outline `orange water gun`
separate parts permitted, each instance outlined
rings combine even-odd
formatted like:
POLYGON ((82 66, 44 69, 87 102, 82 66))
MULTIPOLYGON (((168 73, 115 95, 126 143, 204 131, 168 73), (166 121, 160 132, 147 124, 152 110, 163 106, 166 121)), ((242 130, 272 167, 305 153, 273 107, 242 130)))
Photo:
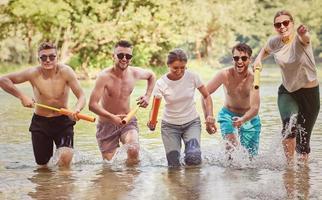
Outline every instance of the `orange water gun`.
MULTIPOLYGON (((47 109, 58 112, 59 113, 63 115, 67 115, 67 116, 72 114, 73 112, 67 109, 63 108, 58 109, 58 108, 53 107, 38 103, 35 103, 33 104, 39 107, 47 109)), ((78 113, 77 116, 79 119, 85 120, 91 122, 95 122, 95 117, 89 116, 84 114, 78 113)))
POLYGON ((149 119, 148 126, 151 131, 154 131, 156 126, 157 122, 158 113, 161 101, 161 96, 157 95, 155 97, 154 95, 152 107, 149 119))

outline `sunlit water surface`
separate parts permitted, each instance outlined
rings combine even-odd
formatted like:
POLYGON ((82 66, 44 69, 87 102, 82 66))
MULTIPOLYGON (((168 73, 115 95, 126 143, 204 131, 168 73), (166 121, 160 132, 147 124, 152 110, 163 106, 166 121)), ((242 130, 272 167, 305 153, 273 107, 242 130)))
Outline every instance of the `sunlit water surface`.
MULTIPOLYGON (((150 133, 144 125, 147 119, 148 112, 140 109, 137 116, 140 122, 141 163, 136 167, 127 167, 124 163, 126 156, 126 147, 121 147, 113 160, 109 162, 102 161, 97 145, 95 135, 95 124, 79 121, 75 128, 75 156, 70 170, 62 170, 53 165, 55 157, 50 161, 48 169, 38 169, 34 161, 30 136, 28 129, 32 113, 31 109, 23 108, 19 101, 0 90, 0 97, 1 108, 0 113, 0 199, 152 199, 156 200, 171 199, 240 199, 244 200, 259 199, 322 199, 322 115, 319 116, 313 131, 311 142, 312 153, 308 166, 295 165, 291 167, 286 166, 280 136, 281 125, 276 103, 278 83, 266 83, 261 88, 261 105, 260 116, 262 120, 262 129, 259 156, 250 162, 242 149, 238 149, 234 152, 232 161, 228 161, 224 151, 224 144, 219 134, 210 137, 204 130, 202 137, 202 150, 203 162, 201 166, 193 167, 184 167, 177 169, 168 169, 158 126, 157 132, 150 133)), ((214 95, 215 113, 222 107, 222 91, 214 95)), ((137 96, 144 91, 144 86, 140 85, 134 92, 133 96, 137 96)), ((83 84, 88 98, 93 84, 83 84)), ((31 96, 31 90, 28 84, 19 87, 31 96)), ((74 103, 76 99, 71 99, 70 106, 74 103)), ((201 110, 199 104, 197 109, 201 110)))

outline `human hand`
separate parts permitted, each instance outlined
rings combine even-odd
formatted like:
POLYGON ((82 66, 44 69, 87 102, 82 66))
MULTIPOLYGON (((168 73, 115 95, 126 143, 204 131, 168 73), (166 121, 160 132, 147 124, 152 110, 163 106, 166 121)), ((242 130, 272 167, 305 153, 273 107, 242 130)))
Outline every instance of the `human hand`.
POLYGON ((206 125, 206 131, 210 134, 214 134, 217 130, 217 128, 215 124, 215 119, 211 116, 207 116, 206 119, 206 123, 205 121, 206 125))
POLYGON ((79 121, 79 117, 77 116, 80 112, 80 109, 74 109, 76 110, 69 115, 69 116, 71 120, 75 121, 79 121))
POLYGON ((34 103, 35 103, 34 99, 31 98, 27 96, 23 95, 20 99, 21 100, 21 104, 25 107, 32 108, 34 107, 34 103))
POLYGON ((146 95, 142 96, 140 96, 137 100, 136 98, 137 104, 137 105, 141 105, 139 106, 145 108, 148 106, 149 102, 149 97, 146 95))
POLYGON ((253 72, 256 70, 262 71, 262 65, 261 61, 256 59, 253 64, 253 72))
POLYGON ((233 122, 233 126, 239 128, 241 127, 244 122, 243 118, 242 117, 238 117, 236 116, 232 118, 233 122))
POLYGON ((110 117, 110 122, 113 123, 113 124, 118 126, 123 125, 122 123, 122 119, 127 115, 123 114, 120 114, 116 115, 112 114, 110 117))
POLYGON ((153 124, 149 122, 148 121, 147 126, 151 131, 154 131, 156 127, 156 124, 153 124))
POLYGON ((305 25, 301 24, 297 29, 298 36, 299 35, 301 36, 305 35, 308 31, 308 29, 305 25))

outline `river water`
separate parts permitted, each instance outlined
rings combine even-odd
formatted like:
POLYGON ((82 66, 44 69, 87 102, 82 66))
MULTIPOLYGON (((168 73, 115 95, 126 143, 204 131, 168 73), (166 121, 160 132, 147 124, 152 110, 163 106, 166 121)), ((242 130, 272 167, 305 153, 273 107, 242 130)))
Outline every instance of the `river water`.
MULTIPOLYGON (((224 153, 224 144, 219 134, 209 136, 203 130, 201 143, 203 162, 201 166, 193 167, 184 167, 177 169, 168 169, 159 129, 152 133, 144 126, 149 111, 139 110, 137 116, 139 121, 141 150, 140 155, 141 161, 139 165, 134 167, 128 167, 124 164, 126 152, 126 147, 121 147, 113 160, 109 162, 102 161, 97 145, 95 135, 95 124, 81 121, 75 126, 74 153, 73 163, 69 171, 57 168, 54 164, 54 158, 50 161, 48 169, 38 169, 34 161, 30 136, 28 130, 32 113, 31 109, 23 108, 18 100, 0 90, 0 199, 125 199, 152 199, 156 200, 181 199, 195 200, 230 199, 240 199, 244 200, 261 199, 273 200, 282 199, 322 199, 322 114, 319 115, 312 134, 310 161, 307 166, 300 165, 286 166, 281 143, 281 125, 276 103, 278 82, 266 82, 261 87, 261 103, 260 116, 262 120, 262 128, 259 155, 251 162, 242 150, 236 149, 232 161, 228 161, 224 153)), ((217 113, 222 104, 222 92, 218 92, 214 97, 214 109, 217 113)), ((30 86, 26 84, 18 87, 28 94, 32 93, 30 86)), ((139 95, 145 88, 142 83, 134 92, 133 96, 139 95)), ((83 85, 88 98, 93 83, 83 85)), ((71 105, 76 100, 71 98, 71 105)), ((201 110, 199 104, 197 109, 201 110)), ((87 109, 86 113, 90 114, 87 109)))

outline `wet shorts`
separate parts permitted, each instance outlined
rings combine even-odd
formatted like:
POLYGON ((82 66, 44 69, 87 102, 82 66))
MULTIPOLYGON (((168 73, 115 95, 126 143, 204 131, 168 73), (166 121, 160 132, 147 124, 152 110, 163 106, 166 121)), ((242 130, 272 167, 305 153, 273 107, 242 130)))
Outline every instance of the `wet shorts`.
POLYGON ((261 128, 261 124, 260 119, 258 115, 246 122, 239 128, 239 132, 238 133, 238 129, 233 126, 233 123, 232 118, 236 116, 241 118, 241 115, 239 114, 234 113, 227 109, 224 106, 218 114, 218 123, 220 123, 220 127, 222 136, 225 139, 226 134, 239 134, 239 137, 241 145, 247 149, 251 155, 257 155, 258 153, 259 144, 259 140, 261 128))
POLYGON ((319 86, 312 88, 302 88, 296 91, 292 92, 288 92, 282 84, 278 91, 278 106, 281 118, 283 122, 283 127, 282 134, 284 138, 296 138, 296 149, 297 153, 310 153, 310 139, 312 130, 317 118, 320 108, 320 103, 319 86), (291 122, 291 126, 289 127, 290 122, 291 122), (293 115, 296 118, 292 118, 293 115))
POLYGON ((30 133, 31 131, 33 148, 35 159, 37 164, 42 165, 46 165, 53 154, 53 141, 57 148, 64 147, 68 147, 73 148, 73 137, 74 133, 73 128, 76 122, 72 120, 67 116, 45 117, 34 114, 32 118, 31 124, 29 129, 30 133))
POLYGON ((125 125, 117 126, 111 123, 107 122, 101 123, 103 122, 98 122, 96 136, 99 148, 102 153, 110 153, 119 146, 119 143, 121 136, 131 130, 136 130, 138 133, 139 131, 137 124, 137 119, 133 117, 130 122, 125 125))

